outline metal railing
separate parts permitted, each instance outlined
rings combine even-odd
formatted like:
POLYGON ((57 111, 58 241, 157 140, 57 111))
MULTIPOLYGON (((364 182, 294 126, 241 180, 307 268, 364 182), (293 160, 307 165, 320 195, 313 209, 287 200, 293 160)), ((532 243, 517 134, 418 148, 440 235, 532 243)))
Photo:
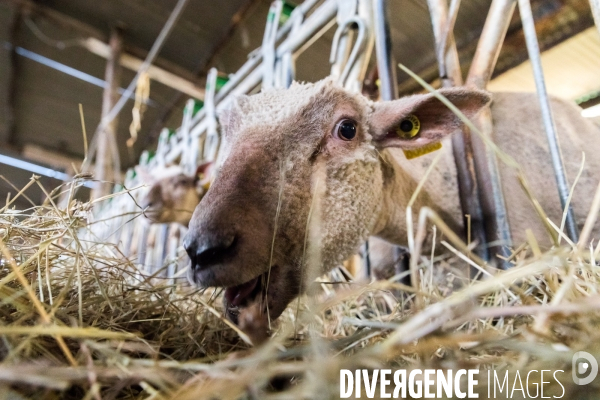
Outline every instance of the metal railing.
MULTIPOLYGON (((217 88, 218 73, 214 68, 209 72, 203 107, 191 98, 185 105, 181 127, 175 131, 162 130, 155 154, 144 151, 137 168, 144 168, 156 176, 170 165, 178 165, 182 172, 191 174, 201 161, 214 161, 218 155, 219 138, 216 115, 236 96, 249 93, 261 84, 266 83, 265 87, 288 87, 294 76, 294 58, 315 40, 315 36, 321 36, 335 19, 339 9, 337 0, 326 0, 316 7, 320 0, 308 0, 295 8, 287 21, 279 27, 279 18, 282 8, 282 0, 276 0, 271 8, 267 21, 263 46, 250 54, 248 60, 221 88, 217 88)), ((149 225, 139 217, 139 206, 135 203, 144 196, 148 188, 141 188, 132 192, 132 196, 117 196, 109 201, 95 216, 93 234, 101 240, 118 244, 126 256, 137 256, 137 264, 142 266, 146 273, 170 279, 180 277, 187 263, 186 257, 178 257, 185 228, 177 224, 162 224, 149 225)), ((346 80, 349 84, 362 81, 370 57, 369 42, 372 48, 372 34, 365 30, 354 61, 348 64, 346 80)), ((355 0, 357 5, 355 15, 360 24, 368 30, 370 26, 368 0, 355 0)), ((138 187, 143 183, 134 170, 129 170, 122 185, 115 185, 115 192, 138 187)), ((351 34, 354 27, 349 27, 340 37, 351 34)))
MULTIPOLYGON (((397 98, 396 68, 390 48, 390 34, 385 20, 385 0, 343 0, 326 0, 317 5, 319 0, 308 0, 296 7, 287 21, 279 28, 282 0, 276 0, 270 10, 262 47, 251 53, 247 62, 217 91, 218 72, 214 69, 209 72, 204 107, 200 109, 193 99, 186 104, 181 127, 176 132, 162 131, 155 157, 145 151, 139 167, 156 170, 178 163, 184 171, 190 173, 203 160, 213 160, 217 157, 219 137, 216 116, 237 95, 249 93, 263 83, 266 87, 288 87, 293 80, 295 57, 336 22, 338 26, 331 51, 331 74, 350 90, 359 91, 374 47, 376 51, 382 100, 397 98)), ((510 255, 511 236, 496 156, 479 138, 466 131, 452 139, 453 153, 457 166, 460 201, 463 213, 470 216, 472 239, 482 244, 476 252, 485 259, 491 259, 490 254, 510 255), (491 242, 496 243, 489 253, 485 245, 491 242)), ((518 1, 530 58, 532 63, 562 206, 566 204, 568 189, 544 83, 533 19, 528 0, 493 0, 465 84, 484 90, 490 80, 511 19, 518 1)), ((154 272, 169 259, 168 267, 162 274, 167 277, 177 277, 183 267, 175 261, 184 228, 176 225, 166 226, 126 223, 132 218, 137 206, 127 195, 115 198, 108 214, 125 214, 107 222, 97 235, 124 246, 125 255, 138 254, 138 263, 146 266, 147 271, 154 272)), ((461 86, 463 82, 453 31, 460 0, 452 0, 449 8, 446 0, 428 0, 436 44, 436 53, 443 86, 461 86)), ((481 113, 477 122, 483 134, 490 135, 493 129, 490 108, 481 113)), ((567 232, 572 239, 577 240, 577 228, 570 208, 567 214, 567 232)), ((129 189, 142 183, 133 171, 128 171, 124 185, 129 189)), ((590 0, 595 17, 600 15, 599 0, 590 0)), ((136 196, 144 195, 141 189, 136 196)), ((509 264, 500 262, 505 268, 509 264)))

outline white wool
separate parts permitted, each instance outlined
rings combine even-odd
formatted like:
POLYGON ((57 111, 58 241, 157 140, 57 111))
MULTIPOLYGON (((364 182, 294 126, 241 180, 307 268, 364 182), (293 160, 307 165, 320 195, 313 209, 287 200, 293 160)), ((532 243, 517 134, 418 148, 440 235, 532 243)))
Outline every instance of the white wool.
POLYGON ((304 107, 312 101, 314 96, 320 92, 325 87, 334 84, 331 79, 325 79, 314 84, 310 83, 300 83, 294 82, 289 89, 284 90, 280 89, 272 89, 264 90, 258 94, 251 97, 243 98, 247 101, 238 101, 237 106, 243 111, 245 118, 241 121, 242 126, 247 125, 263 124, 266 122, 270 124, 276 124, 287 120, 298 110, 304 107))

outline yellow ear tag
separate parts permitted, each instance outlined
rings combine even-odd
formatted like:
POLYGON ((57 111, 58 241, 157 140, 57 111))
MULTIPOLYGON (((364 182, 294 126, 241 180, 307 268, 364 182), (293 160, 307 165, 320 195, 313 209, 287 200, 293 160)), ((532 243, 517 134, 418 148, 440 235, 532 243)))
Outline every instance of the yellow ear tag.
POLYGON ((431 143, 422 147, 415 149, 407 150, 403 150, 405 155, 408 160, 419 157, 432 152, 438 150, 442 148, 442 144, 439 142, 435 142, 437 143, 431 143))
MULTIPOLYGON (((400 138, 407 139, 414 138, 419 132, 421 127, 420 120, 416 116, 411 114, 403 119, 396 128, 396 133, 400 138)), ((420 148, 409 150, 404 150, 404 153, 407 159, 411 159, 416 158, 437 150, 442 147, 442 143, 431 143, 420 148)))
POLYGON ((405 139, 410 139, 414 137, 419 133, 421 125, 419 119, 414 115, 409 115, 401 120, 399 124, 396 127, 396 133, 400 138, 405 139))

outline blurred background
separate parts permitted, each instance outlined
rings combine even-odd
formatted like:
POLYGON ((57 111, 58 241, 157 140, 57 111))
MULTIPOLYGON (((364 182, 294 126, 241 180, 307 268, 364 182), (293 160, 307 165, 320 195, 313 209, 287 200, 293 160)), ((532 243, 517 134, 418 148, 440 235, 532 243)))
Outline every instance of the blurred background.
MULTIPOLYGON (((176 0, 0 0, 0 176, 0 202, 26 184, 33 173, 40 174, 39 168, 45 168, 42 182, 51 188, 80 167, 85 151, 79 104, 82 108, 89 141, 100 120, 110 37, 117 32, 122 41, 121 71, 118 80, 120 88, 125 88, 134 77, 136 68, 147 55, 175 5, 176 0)), ((185 102, 192 97, 202 100, 208 70, 215 66, 223 78, 240 68, 253 50, 261 47, 270 0, 190 0, 154 63, 156 79, 151 76, 150 89, 137 140, 128 142, 134 104, 132 96, 119 115, 116 135, 122 172, 137 164, 143 150, 155 147, 160 133, 164 127, 175 129, 180 126, 185 102)), ((531 0, 548 88, 551 94, 571 100, 586 110, 589 117, 600 115, 600 85, 600 36, 594 27, 588 0, 531 0)), ((394 57, 434 85, 439 86, 432 28, 427 3, 423 0, 389 0, 388 9, 394 57)), ((489 89, 493 91, 535 91, 518 10, 514 13, 489 89)), ((462 0, 454 32, 464 76, 468 69, 489 8, 490 0, 462 0)), ((324 34, 298 56, 297 63, 297 80, 315 81, 327 76, 330 70, 329 57, 336 24, 330 24, 324 34)), ((397 80, 400 95, 419 91, 419 85, 399 70, 397 80)), ((27 192, 35 204, 46 198, 36 187, 27 192)), ((366 85, 376 90, 375 74, 367 73, 366 85)), ((17 207, 28 207, 24 199, 17 202, 17 207)), ((373 59, 371 70, 377 68, 373 59)))

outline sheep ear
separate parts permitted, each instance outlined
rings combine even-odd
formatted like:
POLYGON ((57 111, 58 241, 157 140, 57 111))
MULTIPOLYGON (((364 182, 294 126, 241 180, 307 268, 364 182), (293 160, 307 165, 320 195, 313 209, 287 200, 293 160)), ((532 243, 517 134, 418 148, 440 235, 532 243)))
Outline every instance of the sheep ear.
POLYGON ((203 190, 207 190, 210 186, 212 179, 212 172, 213 162, 206 162, 201 164, 197 167, 195 175, 195 179, 196 187, 203 190))
MULTIPOLYGON (((462 128, 463 123, 452 111, 432 94, 428 93, 411 96, 392 101, 380 102, 374 104, 369 124, 373 142, 378 148, 395 147, 404 149, 408 156, 409 152, 419 153, 420 149, 435 147, 446 136, 462 128)), ((470 119, 491 101, 489 93, 483 91, 461 88, 449 88, 438 90, 444 96, 470 119)))

